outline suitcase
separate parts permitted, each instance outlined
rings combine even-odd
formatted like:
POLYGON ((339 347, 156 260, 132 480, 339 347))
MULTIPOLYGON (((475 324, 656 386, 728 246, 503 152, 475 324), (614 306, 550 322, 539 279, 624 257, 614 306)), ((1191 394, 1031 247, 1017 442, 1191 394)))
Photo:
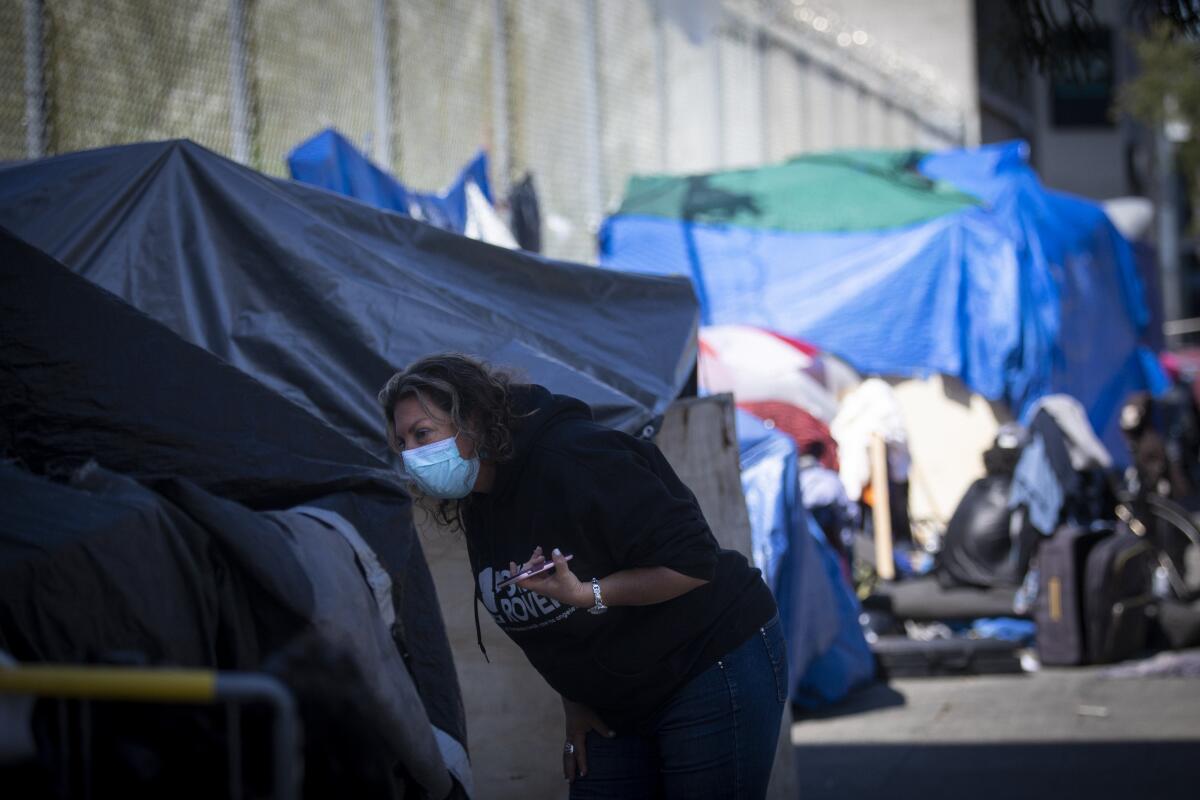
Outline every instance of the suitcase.
POLYGON ((1034 616, 1037 627, 1036 646, 1042 664, 1056 666, 1079 665, 1087 661, 1083 607, 1084 581, 1083 573, 1087 557, 1093 547, 1111 532, 1110 528, 1090 529, 1077 526, 1064 526, 1038 544, 1037 563, 1039 584, 1034 616))
POLYGON ((1022 672, 1019 652, 1022 647, 1021 643, 999 639, 956 638, 921 641, 902 636, 878 636, 870 646, 875 655, 881 676, 885 679, 894 678, 969 675, 1014 674, 1022 672))
POLYGON ((1075 526, 1063 527, 1041 543, 1038 552, 1039 589, 1035 609, 1038 651, 1042 663, 1050 667, 1114 662, 1132 656, 1145 646, 1149 631, 1147 609, 1152 602, 1151 585, 1152 551, 1149 544, 1121 525, 1116 528, 1105 525, 1086 528, 1075 526))
POLYGON ((1095 545, 1087 556, 1083 607, 1086 631, 1085 638, 1089 662, 1095 664, 1111 663, 1133 657, 1147 645, 1150 628, 1147 610, 1155 600, 1152 591, 1153 550, 1148 542, 1132 533, 1123 523, 1114 532, 1095 545))

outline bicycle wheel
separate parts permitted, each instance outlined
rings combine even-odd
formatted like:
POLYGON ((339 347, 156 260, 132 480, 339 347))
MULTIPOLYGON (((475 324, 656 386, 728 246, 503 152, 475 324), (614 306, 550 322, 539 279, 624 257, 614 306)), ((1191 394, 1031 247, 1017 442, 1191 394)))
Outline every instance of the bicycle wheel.
POLYGON ((1160 495, 1149 493, 1142 497, 1146 516, 1146 537, 1154 548, 1159 565, 1165 570, 1172 593, 1179 600, 1191 600, 1200 594, 1200 529, 1186 509, 1176 502, 1160 495))

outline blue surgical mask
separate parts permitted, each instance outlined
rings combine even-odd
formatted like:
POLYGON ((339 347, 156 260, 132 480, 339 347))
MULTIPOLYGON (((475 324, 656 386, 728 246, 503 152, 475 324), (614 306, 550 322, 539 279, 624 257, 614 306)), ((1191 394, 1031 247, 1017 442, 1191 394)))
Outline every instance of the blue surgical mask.
POLYGON ((459 452, 455 436, 434 443, 402 452, 402 456, 405 472, 424 494, 438 499, 460 499, 466 497, 473 489, 480 467, 479 458, 464 459, 459 452))

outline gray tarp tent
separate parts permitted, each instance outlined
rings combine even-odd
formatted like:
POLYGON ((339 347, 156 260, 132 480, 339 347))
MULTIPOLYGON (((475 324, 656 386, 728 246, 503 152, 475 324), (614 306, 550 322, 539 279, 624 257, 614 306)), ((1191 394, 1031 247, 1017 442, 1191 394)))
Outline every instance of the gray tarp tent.
POLYGON ((72 269, 299 404, 380 457, 386 455, 374 394, 394 369, 429 351, 453 349, 519 368, 530 379, 589 402, 602 422, 636 433, 656 419, 686 383, 695 358, 698 307, 686 278, 638 276, 547 260, 473 241, 320 189, 267 177, 184 140, 113 147, 0 167, 0 224, 72 269))
MULTIPOLYGON (((296 637, 312 629, 328 640, 342 628, 364 636, 372 620, 347 602, 367 590, 346 579, 339 597, 319 592, 343 547, 333 538, 305 532, 296 506, 308 506, 346 521, 374 550, 390 577, 392 627, 378 632, 404 659, 370 642, 349 650, 368 679, 387 674, 412 684, 428 716, 406 703, 404 715, 390 714, 389 755, 431 792, 443 797, 449 781, 429 747, 436 740, 449 763, 467 743, 461 697, 432 579, 413 528, 410 502, 393 469, 308 412, 77 275, 0 228, 0 494, 8 501, 0 518, 0 646, 21 661, 90 661, 127 653, 147 663, 257 670, 296 637), (303 567, 298 557, 319 547, 319 557, 303 567)), ((399 692, 382 693, 379 707, 395 706, 399 692)), ((184 758, 178 765, 190 775, 200 763, 184 758)), ((341 575, 356 572, 344 555, 341 575)))

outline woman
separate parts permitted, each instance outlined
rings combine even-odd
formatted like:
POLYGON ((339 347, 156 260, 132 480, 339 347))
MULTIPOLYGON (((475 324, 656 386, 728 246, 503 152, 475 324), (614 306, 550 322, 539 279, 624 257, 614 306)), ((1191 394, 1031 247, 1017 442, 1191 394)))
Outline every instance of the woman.
POLYGON ((719 548, 695 500, 654 445, 595 423, 586 404, 535 385, 514 384, 506 374, 464 355, 442 354, 421 359, 390 379, 379 395, 390 445, 401 454, 405 471, 419 493, 435 503, 443 521, 459 523, 465 532, 477 598, 562 699, 566 719, 562 766, 573 798, 706 797, 764 797, 787 693, 786 657, 774 601, 760 574, 740 554, 719 548), (504 585, 523 569, 543 565, 549 557, 554 569, 504 585))

